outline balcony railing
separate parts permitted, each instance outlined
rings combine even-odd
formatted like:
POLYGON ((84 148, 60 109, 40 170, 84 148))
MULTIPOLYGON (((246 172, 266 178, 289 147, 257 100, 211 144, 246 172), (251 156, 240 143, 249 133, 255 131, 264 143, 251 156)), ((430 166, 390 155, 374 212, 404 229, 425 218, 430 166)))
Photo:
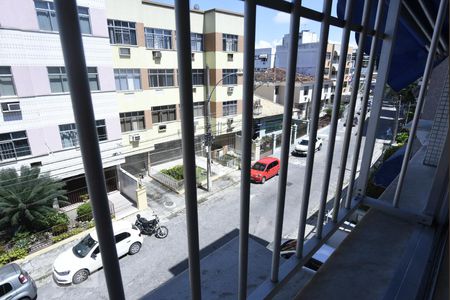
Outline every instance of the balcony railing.
MULTIPOLYGON (((243 94, 240 209, 238 299, 262 299, 270 297, 287 282, 291 275, 303 266, 353 212, 363 204, 394 215, 411 217, 407 211, 399 206, 399 199, 404 191, 404 180, 431 71, 436 51, 445 52, 448 48, 439 44, 441 27, 446 16, 447 0, 441 0, 436 20, 432 20, 433 30, 428 47, 429 51, 416 110, 395 194, 389 203, 380 203, 366 196, 367 185, 385 88, 388 79, 402 0, 380 1, 374 7, 373 0, 365 1, 360 25, 352 22, 356 0, 347 0, 344 19, 331 16, 332 0, 324 0, 323 12, 317 12, 302 6, 300 1, 246 0, 244 16, 244 75, 243 94), (248 296, 247 287, 249 247, 250 173, 253 108, 256 6, 264 7, 290 14, 290 38, 286 80, 280 172, 275 220, 274 246, 270 278, 248 296), (327 45, 330 25, 343 29, 340 54, 325 170, 322 187, 316 237, 305 242, 305 228, 311 192, 311 180, 314 164, 314 143, 309 143, 302 194, 296 254, 280 266, 280 249, 285 203, 296 68, 299 26, 301 17, 321 23, 320 49, 315 76, 315 87, 312 99, 309 133, 310 140, 316 140, 317 134, 327 45), (339 109, 341 102, 350 32, 360 33, 347 120, 348 125, 354 118, 366 38, 371 38, 370 56, 366 73, 360 120, 365 120, 370 87, 375 64, 378 58, 378 71, 371 112, 360 167, 358 163, 365 121, 359 122, 348 187, 344 188, 345 167, 340 167, 334 196, 332 221, 325 224, 325 211, 335 144, 339 109), (370 16, 376 14, 374 26, 370 26, 370 16), (377 45, 381 45, 380 55, 377 59, 377 45), (384 27, 383 14, 387 14, 384 27), (356 179, 357 169, 360 176, 356 179)), ((88 187, 96 222, 103 225, 97 228, 109 295, 110 299, 125 299, 113 235, 98 143, 92 143, 97 137, 75 0, 55 0, 57 14, 74 111, 87 178, 88 187)), ((182 120, 182 144, 184 164, 185 192, 190 287, 191 299, 201 299, 201 277, 200 266, 194 135, 194 112, 192 86, 190 12, 189 1, 175 0, 175 7, 177 38, 177 48, 186 50, 178 52, 180 92, 182 120)), ((346 166, 348 158, 352 126, 346 126, 339 165, 346 166)), ((421 214, 415 217, 427 224, 434 220, 435 214, 421 214)))

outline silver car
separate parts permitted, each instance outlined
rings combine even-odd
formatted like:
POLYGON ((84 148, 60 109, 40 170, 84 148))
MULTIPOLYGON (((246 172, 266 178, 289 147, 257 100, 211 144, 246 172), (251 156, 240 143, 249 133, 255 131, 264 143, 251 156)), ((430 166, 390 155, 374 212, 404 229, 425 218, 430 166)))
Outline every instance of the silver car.
POLYGON ((37 298, 37 289, 36 285, 34 281, 27 272, 23 270, 20 266, 14 263, 13 263, 0 267, 0 300, 6 300, 33 299, 33 300, 37 298))

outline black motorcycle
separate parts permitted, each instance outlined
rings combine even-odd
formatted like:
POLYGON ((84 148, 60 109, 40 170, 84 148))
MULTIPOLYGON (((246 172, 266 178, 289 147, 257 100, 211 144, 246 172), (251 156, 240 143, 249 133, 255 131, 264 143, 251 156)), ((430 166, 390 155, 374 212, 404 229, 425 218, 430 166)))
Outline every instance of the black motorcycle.
POLYGON ((148 220, 142 217, 141 217, 139 213, 136 217, 136 219, 135 226, 140 230, 141 234, 144 234, 150 236, 154 234, 156 238, 165 238, 168 234, 168 228, 165 226, 161 226, 159 223, 159 218, 155 215, 154 214, 154 219, 150 220, 148 220))

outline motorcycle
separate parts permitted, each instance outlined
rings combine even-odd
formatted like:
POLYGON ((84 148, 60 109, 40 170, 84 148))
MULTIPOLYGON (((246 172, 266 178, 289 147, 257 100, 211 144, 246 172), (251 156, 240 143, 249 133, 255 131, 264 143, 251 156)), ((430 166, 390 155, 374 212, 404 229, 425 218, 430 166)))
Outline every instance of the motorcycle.
POLYGON ((139 213, 136 217, 135 226, 140 230, 141 234, 142 234, 150 236, 154 234, 156 238, 161 238, 159 239, 165 238, 168 234, 168 228, 165 226, 160 225, 158 216, 153 214, 154 218, 152 220, 148 220, 142 217, 141 217, 139 213))

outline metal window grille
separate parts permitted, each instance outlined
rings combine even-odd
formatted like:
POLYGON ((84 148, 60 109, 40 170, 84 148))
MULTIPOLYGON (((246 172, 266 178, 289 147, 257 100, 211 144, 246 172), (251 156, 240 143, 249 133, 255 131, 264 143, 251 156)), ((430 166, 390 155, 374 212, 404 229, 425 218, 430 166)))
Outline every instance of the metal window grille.
POLYGON ((18 132, 4 133, 0 134, 0 160, 16 159, 23 156, 31 155, 31 148, 30 148, 27 136, 26 131, 16 131, 18 132))

